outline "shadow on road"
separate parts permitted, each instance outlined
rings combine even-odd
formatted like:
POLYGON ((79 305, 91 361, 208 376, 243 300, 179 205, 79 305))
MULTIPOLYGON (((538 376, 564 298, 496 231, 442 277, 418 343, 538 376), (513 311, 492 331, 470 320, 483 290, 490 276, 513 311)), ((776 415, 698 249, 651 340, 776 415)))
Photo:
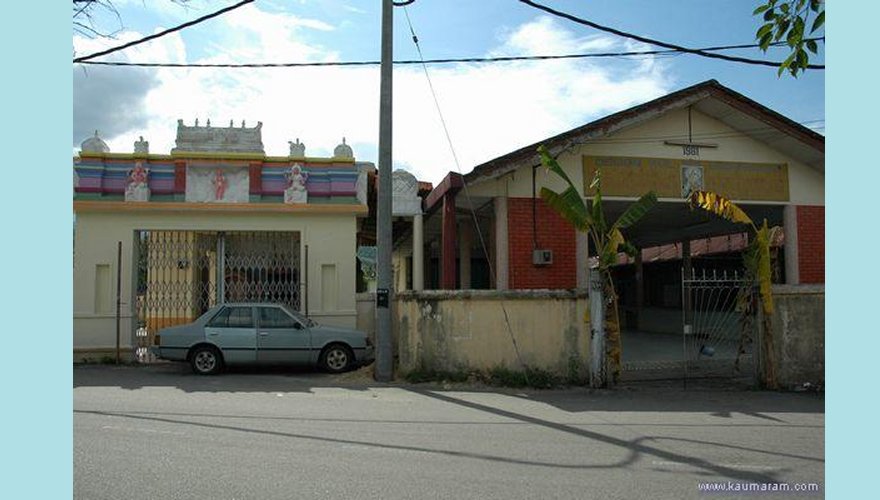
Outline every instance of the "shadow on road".
POLYGON ((73 389, 87 387, 116 387, 129 390, 135 390, 153 387, 165 387, 176 388, 185 392, 224 392, 237 393, 308 392, 315 387, 344 387, 350 390, 365 390, 370 386, 382 385, 372 381, 372 366, 337 375, 311 370, 286 367, 230 367, 220 375, 212 376, 195 375, 185 363, 158 363, 149 365, 75 365, 73 369, 73 389))

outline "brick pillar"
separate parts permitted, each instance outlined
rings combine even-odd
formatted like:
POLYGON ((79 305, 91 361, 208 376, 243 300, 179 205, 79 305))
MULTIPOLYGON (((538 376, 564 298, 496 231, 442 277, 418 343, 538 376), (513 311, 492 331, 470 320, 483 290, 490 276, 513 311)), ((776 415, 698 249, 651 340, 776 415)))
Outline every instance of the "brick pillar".
POLYGON ((797 205, 786 205, 783 212, 784 246, 785 270, 785 283, 793 285, 800 283, 799 272, 798 240, 797 205))
POLYGON ((456 224, 455 201, 454 194, 447 193, 443 198, 442 215, 442 236, 441 259, 441 278, 440 289, 454 289, 456 284, 456 224))
POLYGON ((799 282, 805 284, 824 284, 825 250, 824 244, 825 236, 824 226, 825 220, 825 206, 797 206, 797 245, 799 282))
POLYGON ((174 187, 173 192, 175 200, 182 201, 185 199, 186 187, 186 161, 175 161, 175 168, 174 187))
POLYGON ((259 162, 249 163, 249 201, 255 202, 261 200, 262 190, 262 181, 261 177, 262 169, 262 163, 259 162))

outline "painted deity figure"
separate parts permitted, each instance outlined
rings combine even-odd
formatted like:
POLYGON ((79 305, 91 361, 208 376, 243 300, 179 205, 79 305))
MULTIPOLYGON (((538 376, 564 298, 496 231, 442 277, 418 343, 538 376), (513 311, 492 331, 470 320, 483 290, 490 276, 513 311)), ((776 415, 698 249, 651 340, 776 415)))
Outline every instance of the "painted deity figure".
POLYGON ((288 204, 299 203, 307 203, 308 195, 306 188, 306 182, 309 175, 303 171, 301 164, 295 163, 285 175, 288 185, 284 192, 284 202, 288 204))
POLYGON ((218 169, 215 172, 214 177, 212 181, 215 191, 215 200, 218 201, 222 200, 225 194, 228 185, 228 181, 222 170, 218 169))
POLYGON ((128 181, 125 192, 125 201, 149 201, 150 191, 148 184, 149 174, 149 169, 145 168, 141 162, 136 162, 134 167, 129 172, 128 177, 128 181))

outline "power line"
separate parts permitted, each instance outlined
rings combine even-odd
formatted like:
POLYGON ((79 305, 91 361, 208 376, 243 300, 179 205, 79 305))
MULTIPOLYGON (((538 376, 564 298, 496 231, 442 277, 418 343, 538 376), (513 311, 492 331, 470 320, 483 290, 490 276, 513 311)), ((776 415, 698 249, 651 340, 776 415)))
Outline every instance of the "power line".
MULTIPOLYGON (((777 62, 716 54, 700 49, 696 49, 688 48, 674 44, 649 38, 601 25, 596 23, 567 13, 556 10, 529 0, 517 0, 520 2, 553 15, 605 32, 657 46, 706 57, 748 64, 778 67, 783 63, 777 62)), ((820 69, 824 70, 825 66, 823 65, 810 64, 805 67, 812 69, 820 69)))
POLYGON ((197 24, 243 6, 255 0, 244 0, 236 4, 212 13, 182 24, 178 26, 125 44, 74 59, 73 63, 83 63, 94 58, 115 52, 152 40, 197 24))
MULTIPOLYGON (((407 60, 394 61, 393 64, 401 65, 443 64, 458 63, 492 63, 503 62, 601 58, 626 57, 681 54, 682 51, 675 49, 666 49, 662 50, 634 51, 552 55, 479 57, 407 60)), ((174 68, 264 68, 309 67, 364 66, 380 65, 380 61, 371 60, 365 61, 333 61, 311 62, 271 63, 177 63, 131 62, 76 60, 75 58, 74 63, 109 66, 161 67, 174 68)), ((705 51, 717 51, 760 47, 757 43, 700 48, 696 50, 705 51)), ((780 42, 775 45, 784 43, 780 42)))
MULTIPOLYGON (((497 280, 493 264, 474 209, 473 203, 470 196, 468 185, 463 173, 444 117, 421 50, 418 38, 414 31, 407 9, 404 7, 407 22, 422 65, 431 94, 437 111, 457 170, 462 179, 464 192, 468 202, 475 230, 479 238, 490 274, 491 280, 497 280)), ((527 366, 523 360, 514 335, 505 303, 501 299, 500 304, 508 333, 518 360, 525 370, 524 374, 527 384, 529 380, 527 366)))

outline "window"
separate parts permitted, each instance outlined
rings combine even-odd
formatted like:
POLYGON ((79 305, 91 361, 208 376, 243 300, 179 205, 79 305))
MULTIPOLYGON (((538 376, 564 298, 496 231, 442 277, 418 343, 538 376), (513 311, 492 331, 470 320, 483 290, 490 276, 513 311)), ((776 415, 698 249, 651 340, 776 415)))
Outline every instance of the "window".
POLYGON ((276 307, 260 307, 259 309, 260 328, 283 328, 287 329, 298 328, 299 323, 281 309, 276 307))
POLYGON ((254 326, 251 307, 226 307, 209 322, 207 326, 215 328, 253 328, 254 326))

